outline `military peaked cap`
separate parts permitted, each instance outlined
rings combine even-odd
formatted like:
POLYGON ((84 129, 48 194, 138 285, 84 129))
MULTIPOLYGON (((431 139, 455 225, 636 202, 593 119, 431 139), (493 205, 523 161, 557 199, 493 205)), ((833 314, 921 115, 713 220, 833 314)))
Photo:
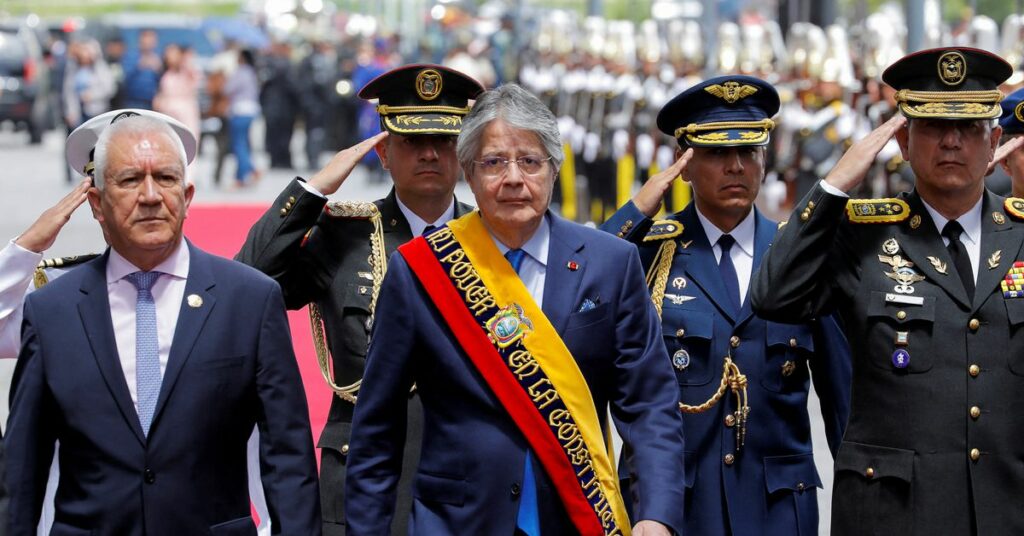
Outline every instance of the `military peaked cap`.
POLYGON ((425 64, 413 64, 394 69, 378 76, 361 89, 358 96, 367 100, 378 99, 377 109, 383 128, 393 133, 405 135, 428 134, 457 135, 461 132, 462 120, 469 111, 469 101, 476 98, 484 89, 477 81, 462 73, 439 65, 425 64))

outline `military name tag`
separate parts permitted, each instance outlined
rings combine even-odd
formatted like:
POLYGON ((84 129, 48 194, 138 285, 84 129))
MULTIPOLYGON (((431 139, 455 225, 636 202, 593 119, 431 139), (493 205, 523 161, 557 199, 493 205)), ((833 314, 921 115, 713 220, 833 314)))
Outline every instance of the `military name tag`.
POLYGON ((910 296, 902 294, 886 293, 885 297, 886 303, 893 303, 911 305, 923 305, 924 301, 924 298, 919 296, 910 296))

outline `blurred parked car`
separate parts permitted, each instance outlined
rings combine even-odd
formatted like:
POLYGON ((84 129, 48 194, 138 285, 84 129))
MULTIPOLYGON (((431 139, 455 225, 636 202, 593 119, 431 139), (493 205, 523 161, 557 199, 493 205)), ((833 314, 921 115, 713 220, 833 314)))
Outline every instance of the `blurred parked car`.
POLYGON ((41 143, 43 132, 52 126, 52 115, 50 109, 50 90, 49 71, 44 59, 39 39, 34 30, 28 27, 24 22, 12 21, 0 21, 0 121, 13 121, 18 129, 27 129, 31 144, 41 143))

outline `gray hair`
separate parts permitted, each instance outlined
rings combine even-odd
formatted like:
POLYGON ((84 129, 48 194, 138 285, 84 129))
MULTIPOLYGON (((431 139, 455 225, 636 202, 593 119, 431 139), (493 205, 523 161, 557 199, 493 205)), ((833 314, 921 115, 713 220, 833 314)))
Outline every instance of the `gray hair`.
POLYGON ((469 170, 481 147, 483 132, 491 121, 501 119, 512 128, 532 132, 537 136, 548 155, 552 158, 553 169, 559 169, 564 159, 560 134, 555 116, 536 96, 514 83, 508 83, 482 93, 476 101, 470 112, 465 118, 458 139, 456 153, 459 163, 465 170, 469 170))
POLYGON ((97 140, 93 155, 94 169, 94 185, 101 190, 105 187, 108 158, 108 150, 110 142, 116 135, 123 133, 129 134, 158 133, 164 134, 170 139, 178 154, 186 184, 188 184, 187 171, 187 158, 184 146, 181 139, 169 124, 164 121, 151 117, 138 115, 122 118, 117 120, 102 131, 97 140))

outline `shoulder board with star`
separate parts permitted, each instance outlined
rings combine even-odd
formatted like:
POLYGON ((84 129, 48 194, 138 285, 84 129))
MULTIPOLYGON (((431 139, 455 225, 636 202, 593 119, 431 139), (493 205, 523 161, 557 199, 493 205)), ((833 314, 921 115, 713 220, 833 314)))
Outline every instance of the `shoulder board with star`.
POLYGON ((896 198, 881 198, 879 199, 854 199, 847 202, 846 209, 847 215, 850 221, 854 223, 870 224, 897 223, 906 220, 910 215, 910 207, 904 200, 896 198))
POLYGON ((338 218, 357 219, 365 219, 372 218, 379 214, 379 210, 375 204, 370 202, 336 201, 327 204, 324 209, 326 213, 330 216, 338 218))
POLYGON ((1016 197, 1009 197, 1004 202, 1004 209, 1010 216, 1019 221, 1024 221, 1024 199, 1016 197))
POLYGON ((674 220, 656 220, 653 224, 651 228, 642 241, 647 242, 668 239, 678 236, 683 232, 684 228, 683 224, 674 220))
POLYGON ((46 269, 55 268, 69 268, 89 261, 99 256, 97 253, 88 254, 73 256, 44 259, 36 267, 33 278, 34 284, 36 288, 40 288, 49 282, 49 277, 46 272, 46 269))

